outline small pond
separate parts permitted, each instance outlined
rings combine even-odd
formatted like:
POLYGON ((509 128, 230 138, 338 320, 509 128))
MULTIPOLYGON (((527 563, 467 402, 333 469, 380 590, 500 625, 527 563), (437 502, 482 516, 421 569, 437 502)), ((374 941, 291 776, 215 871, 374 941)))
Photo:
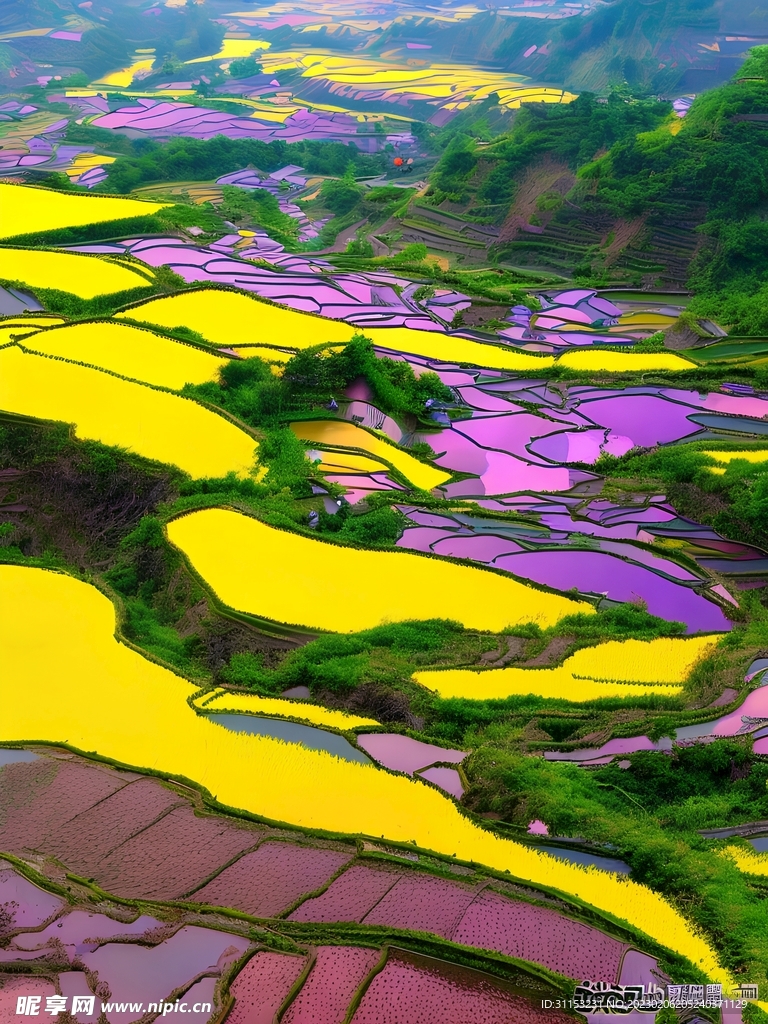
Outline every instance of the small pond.
POLYGON ((234 732, 244 732, 254 735, 271 736, 287 742, 299 744, 311 749, 324 750, 340 758, 361 763, 370 764, 370 759, 361 751, 352 746, 344 737, 328 731, 284 720, 238 714, 213 713, 205 716, 214 722, 234 732))
POLYGON ((603 871, 628 875, 632 872, 629 865, 618 859, 595 854, 585 851, 562 848, 541 844, 536 844, 535 848, 553 857, 573 863, 584 865, 593 865, 603 871))
POLYGON ((27 750, 0 748, 0 767, 10 764, 21 762, 30 762, 38 759, 39 755, 27 750))

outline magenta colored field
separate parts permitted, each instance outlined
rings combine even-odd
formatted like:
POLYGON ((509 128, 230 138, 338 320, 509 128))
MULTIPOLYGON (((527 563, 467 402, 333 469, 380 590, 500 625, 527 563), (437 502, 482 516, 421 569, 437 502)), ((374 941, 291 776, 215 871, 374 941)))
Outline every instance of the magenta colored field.
POLYGON ((255 851, 246 855, 224 870, 205 886, 194 893, 194 901, 238 909, 258 917, 274 917, 284 911, 304 894, 319 888, 352 857, 350 852, 346 853, 283 842, 265 842, 255 851))
POLYGON ((376 949, 336 946, 337 947, 320 947, 308 978, 282 1018, 282 1024, 344 1024, 347 1008, 359 986, 380 959, 381 953, 376 949))
POLYGON ((768 686, 762 686, 748 695, 743 703, 736 711, 720 719, 712 733, 717 736, 731 736, 738 732, 743 727, 742 716, 748 716, 758 718, 768 718, 768 686))
POLYGON ((392 952, 383 970, 374 977, 352 1019, 353 1024, 476 1024, 573 1024, 573 1020, 556 1009, 544 1010, 484 975, 438 961, 398 952, 392 952))
POLYGON ((51 836, 51 846, 57 857, 73 871, 85 877, 93 877, 102 859, 117 847, 161 818, 171 810, 182 805, 184 801, 175 794, 147 779, 140 779, 131 782, 95 806, 86 809, 51 836))
POLYGON ((323 923, 349 921, 361 922, 365 916, 395 884, 400 876, 396 872, 373 868, 360 864, 355 864, 337 878, 324 893, 306 901, 289 915, 288 920, 294 921, 323 923))
POLYGON ((2 825, 2 849, 9 852, 45 848, 47 840, 56 834, 68 822, 130 781, 114 772, 75 763, 42 760, 10 764, 2 769, 2 785, 0 789, 0 821, 2 825))
POLYGON ((466 945, 495 950, 507 955, 543 964, 551 969, 576 979, 588 979, 615 982, 625 945, 587 925, 568 918, 554 911, 507 899, 494 892, 486 891, 479 894, 470 906, 452 936, 453 941, 466 945))
POLYGON ((306 957, 261 951, 250 959, 231 985, 230 991, 235 1000, 234 1006, 227 1018, 228 1024, 273 1024, 274 1018, 306 964, 306 957))
POLYGON ((127 841, 102 861, 96 878, 102 887, 123 897, 139 897, 172 900, 180 898, 193 890, 225 863, 255 844, 257 837, 252 831, 233 828, 229 823, 213 818, 201 818, 191 814, 188 806, 173 810, 157 823, 127 841))
POLYGON ((45 1005, 45 998, 56 994, 53 982, 36 978, 23 976, 19 977, 10 976, 4 980, 3 986, 0 990, 0 1024, 18 1024, 19 1018, 16 1013, 18 997, 33 995, 41 998, 41 1005, 45 1005))
POLYGON ((461 799, 464 793, 464 789, 459 772, 455 769, 444 767, 432 767, 418 773, 420 777, 429 781, 436 785, 457 799, 461 799))
POLYGON ((411 774, 418 769, 426 767, 437 762, 459 763, 467 756, 466 752, 438 747, 397 734, 380 734, 373 733, 360 735, 358 739, 359 746, 369 754, 374 760, 390 769, 411 774))
POLYGON ((398 929, 431 932, 449 939, 477 895, 477 890, 428 875, 414 874, 403 876, 364 919, 364 924, 387 926, 398 929))

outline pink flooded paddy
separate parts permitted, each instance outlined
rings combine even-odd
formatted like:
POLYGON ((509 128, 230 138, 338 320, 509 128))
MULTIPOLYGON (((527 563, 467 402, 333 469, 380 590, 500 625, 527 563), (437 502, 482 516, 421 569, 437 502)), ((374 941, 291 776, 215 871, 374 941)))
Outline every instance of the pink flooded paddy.
POLYGON ((536 1024, 565 1024, 572 1020, 557 1010, 544 1010, 484 974, 400 951, 391 951, 385 968, 373 978, 352 1018, 352 1024, 432 1024, 438 1021, 442 1024, 536 1024))
POLYGON ((20 874, 6 862, 0 861, 0 907, 5 906, 10 919, 8 928, 36 928, 59 912, 65 905, 63 900, 39 888, 20 874))
POLYGON ((478 893, 474 888, 465 887, 449 881, 431 876, 407 875, 401 877, 364 919, 365 924, 388 926, 392 928, 430 932, 449 939, 452 935, 478 893))
POLYGON ((319 948, 308 978, 282 1018, 282 1024, 343 1024, 348 1006, 360 986, 382 956, 380 950, 355 947, 334 946, 319 948))
POLYGON ((440 747, 397 734, 370 733, 357 736, 358 745, 380 764, 392 770, 404 772, 411 775, 417 771, 442 762, 458 764, 467 756, 467 752, 440 747))
POLYGON ((262 843, 257 850, 244 856, 224 870, 205 886, 195 892, 193 897, 196 902, 240 909, 256 917, 273 917, 284 911, 306 893, 318 889, 352 858, 350 853, 275 841, 262 843))
POLYGON ((431 767, 418 772, 418 776, 432 783, 459 800, 464 796, 464 786, 459 772, 455 769, 444 767, 431 767))
POLYGON ((246 964, 232 983, 230 991, 235 1000, 234 1005, 227 1018, 229 1024, 273 1024, 275 1016, 307 964, 306 956, 296 956, 259 950, 246 964))
POLYGON ((325 892, 304 902, 288 916, 288 920, 302 922, 326 923, 341 921, 354 921, 360 923, 396 883, 400 875, 394 871, 371 867, 361 864, 355 864, 333 881, 325 892))

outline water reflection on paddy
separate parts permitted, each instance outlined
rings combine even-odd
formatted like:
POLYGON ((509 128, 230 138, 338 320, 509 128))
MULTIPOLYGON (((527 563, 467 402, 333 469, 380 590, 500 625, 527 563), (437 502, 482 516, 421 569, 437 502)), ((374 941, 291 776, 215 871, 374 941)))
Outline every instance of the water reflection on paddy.
POLYGON ((232 731, 274 737, 287 742, 299 744, 311 749, 324 750, 343 759, 368 764, 372 763, 366 755, 351 745, 344 737, 328 731, 284 720, 237 714, 214 714, 205 717, 232 731))
POLYGON ((621 860, 584 851, 558 847, 541 844, 536 844, 536 849, 553 857, 573 863, 584 865, 592 865, 607 872, 629 875, 631 871, 630 866, 621 860))

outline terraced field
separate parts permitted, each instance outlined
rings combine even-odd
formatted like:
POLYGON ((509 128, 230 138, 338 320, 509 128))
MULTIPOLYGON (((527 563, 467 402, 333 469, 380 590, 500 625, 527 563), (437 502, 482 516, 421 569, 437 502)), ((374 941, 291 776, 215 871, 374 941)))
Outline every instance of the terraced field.
MULTIPOLYGON (((524 2, 509 6, 293 3, 233 12, 175 2, 141 8, 92 0, 71 13, 11 12, 0 45, 0 471, 0 1022, 46 1013, 66 1024, 146 1024, 180 1011, 198 1024, 560 1024, 594 1018, 583 997, 617 998, 628 1020, 757 1024, 768 1019, 765 899, 768 761, 768 533, 768 399, 754 213, 760 140, 738 150, 748 186, 732 185, 754 242, 731 251, 737 219, 723 194, 700 201, 722 140, 764 121, 760 53, 716 111, 713 98, 665 94, 695 59, 679 40, 646 89, 579 96, 557 69, 590 61, 607 65, 616 40, 605 5, 524 2), (678 153, 695 143, 711 162, 678 178, 678 153), (740 260, 752 268, 750 295, 722 283, 740 260), (641 178, 661 153, 669 164, 641 178)), ((729 32, 695 41, 711 55, 754 38, 729 32)), ((628 83, 649 73, 640 52, 619 64, 628 83)))

